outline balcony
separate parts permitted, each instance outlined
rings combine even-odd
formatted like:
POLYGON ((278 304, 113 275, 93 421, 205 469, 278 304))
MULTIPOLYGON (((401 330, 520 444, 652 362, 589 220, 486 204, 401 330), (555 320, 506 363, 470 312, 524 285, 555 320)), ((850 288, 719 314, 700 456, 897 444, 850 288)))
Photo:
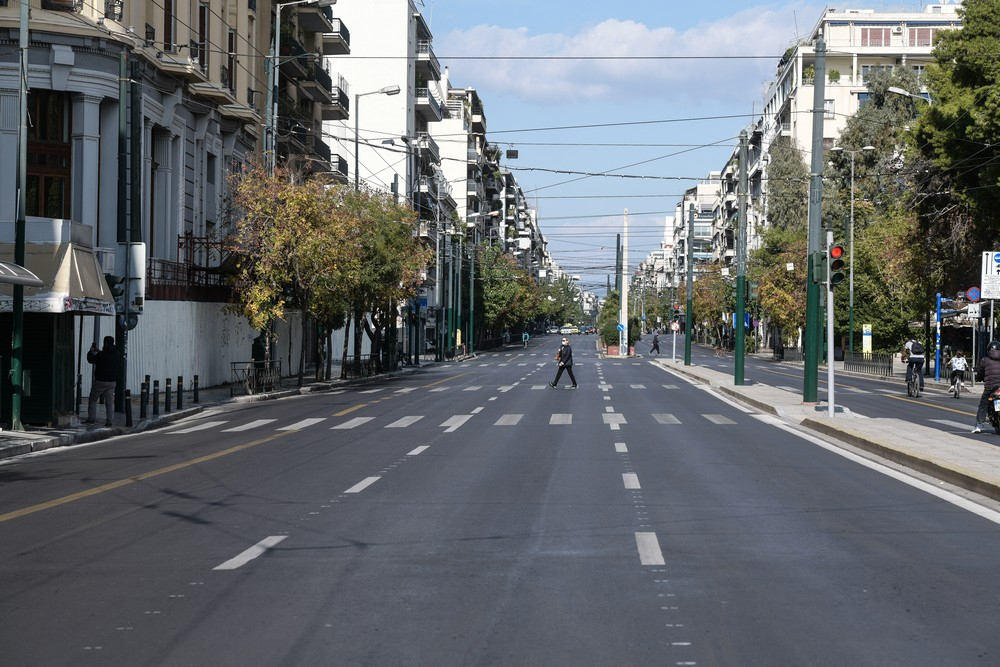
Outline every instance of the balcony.
POLYGON ((308 53, 304 48, 301 43, 289 36, 282 35, 281 41, 280 66, 281 73, 288 77, 296 79, 305 78, 308 74, 308 70, 309 64, 307 58, 315 56, 311 53, 308 53))
POLYGON ((417 114, 426 122, 440 122, 444 116, 444 109, 440 102, 433 96, 428 88, 417 88, 415 91, 415 109, 417 114))
POLYGON ((223 84, 211 82, 205 82, 203 83, 190 83, 187 88, 191 94, 208 99, 220 105, 233 105, 237 103, 234 93, 229 89, 227 84, 223 84))
POLYGON ((332 173, 333 173, 345 182, 348 180, 348 164, 346 159, 342 156, 338 154, 331 154, 330 167, 332 173))
POLYGON ((440 162, 441 159, 439 146, 431 136, 425 134, 420 137, 419 147, 422 153, 430 157, 432 162, 440 162))
POLYGON ((327 56, 344 55, 350 55, 350 33, 340 19, 334 19, 332 23, 332 31, 323 34, 322 43, 323 55, 327 56))
POLYGON ((306 3, 300 6, 297 12, 298 25, 301 29, 309 33, 326 33, 332 31, 333 14, 332 7, 322 7, 306 3))
POLYGON ((321 161, 326 164, 331 164, 331 149, 322 136, 317 134, 312 136, 312 154, 321 161))
POLYGON ((299 79, 298 84, 301 91, 313 101, 322 104, 328 104, 333 102, 333 85, 331 76, 323 67, 318 64, 311 68, 309 73, 306 77, 299 79))
POLYGON ((431 40, 420 40, 417 42, 416 55, 416 64, 417 72, 424 75, 425 79, 430 80, 440 80, 441 74, 440 63, 433 52, 431 40))
POLYGON ((474 133, 484 135, 486 134, 486 125, 485 116, 480 109, 477 113, 474 111, 471 117, 471 131, 474 133))
POLYGON ((332 93, 331 102, 322 104, 322 120, 345 120, 349 118, 350 104, 349 96, 346 90, 346 83, 343 77, 338 77, 338 82, 332 93))
POLYGON ((173 46, 173 50, 156 51, 156 67, 163 72, 177 76, 190 82, 203 82, 207 80, 205 73, 196 59, 177 53, 179 47, 173 46))

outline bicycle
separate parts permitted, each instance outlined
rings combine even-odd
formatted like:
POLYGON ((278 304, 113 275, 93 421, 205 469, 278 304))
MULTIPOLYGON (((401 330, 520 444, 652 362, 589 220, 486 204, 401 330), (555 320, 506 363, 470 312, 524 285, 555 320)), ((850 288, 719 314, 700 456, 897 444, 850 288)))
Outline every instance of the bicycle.
POLYGON ((951 388, 951 392, 953 393, 955 399, 959 399, 961 393, 964 388, 963 377, 964 374, 959 374, 954 376, 953 381, 951 388))
POLYGON ((907 382, 907 395, 916 398, 918 398, 920 394, 920 379, 915 369, 914 369, 909 380, 907 382))

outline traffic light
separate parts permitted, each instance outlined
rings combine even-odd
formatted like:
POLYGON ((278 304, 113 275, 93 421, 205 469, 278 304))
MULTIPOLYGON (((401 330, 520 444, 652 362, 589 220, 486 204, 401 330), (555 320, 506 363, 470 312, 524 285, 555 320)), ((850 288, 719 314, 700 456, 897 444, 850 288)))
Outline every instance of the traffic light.
POLYGON ((680 317, 680 312, 679 305, 680 304, 677 303, 673 304, 673 318, 676 319, 680 317))
POLYGON ((846 253, 843 245, 839 244, 834 244, 828 248, 829 274, 829 284, 831 288, 844 280, 845 276, 844 272, 845 264, 844 258, 846 253))
POLYGON ((116 312, 123 313, 125 308, 126 280, 124 277, 105 273, 105 278, 115 303, 116 312))

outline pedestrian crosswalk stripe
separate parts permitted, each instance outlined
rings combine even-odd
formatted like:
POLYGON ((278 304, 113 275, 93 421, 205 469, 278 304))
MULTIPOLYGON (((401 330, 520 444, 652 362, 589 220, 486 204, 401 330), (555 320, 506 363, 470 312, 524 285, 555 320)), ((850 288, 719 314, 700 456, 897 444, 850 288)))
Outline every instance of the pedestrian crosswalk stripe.
POLYGON ((358 417, 349 420, 341 424, 331 427, 331 430, 337 430, 352 429, 369 422, 373 420, 373 417, 358 417))
POLYGON ((638 389, 641 390, 646 388, 645 385, 641 384, 632 384, 631 383, 630 388, 634 389, 638 389))
POLYGON ((427 444, 416 448, 409 452, 408 452, 407 456, 416 456, 430 448, 427 444))
POLYGON ((276 419, 258 419, 242 425, 222 430, 222 432, 237 432, 249 430, 274 422, 276 419))
POLYGON ((384 388, 376 388, 374 389, 364 390, 359 392, 359 393, 364 394, 371 394, 378 393, 384 390, 384 388))
POLYGON ((345 494, 353 494, 358 493, 377 481, 382 478, 378 476, 372 476, 365 479, 344 491, 345 494))
POLYGON ((619 442, 615 443, 615 453, 628 453, 627 445, 623 442, 619 442))
POLYGON ((655 532, 636 532, 635 536, 640 558, 641 565, 664 565, 665 561, 655 532))
POLYGON ((395 393, 406 394, 404 393, 409 393, 415 390, 417 388, 415 387, 409 387, 405 388, 402 388, 395 390, 395 393))
POLYGON ((462 390, 468 392, 473 391, 477 391, 481 389, 483 387, 479 386, 470 386, 465 388, 462 390))
POLYGON ((603 414, 602 416, 604 424, 613 424, 615 425, 626 424, 628 423, 625 419, 623 414, 619 413, 612 413, 610 414, 603 414))
POLYGON ((971 431, 972 425, 959 422, 951 420, 937 419, 930 419, 931 422, 946 426, 952 427, 966 431, 971 431))
POLYGON ((513 426, 518 424, 522 418, 524 414, 505 414, 493 424, 499 426, 513 426))
POLYGON ((431 392, 442 392, 446 391, 449 387, 436 387, 429 390, 431 392))
POLYGON ((472 415, 454 415, 439 426, 446 427, 445 432, 452 432, 456 430, 472 417, 472 415))
POLYGON ((409 426, 423 418, 423 416, 405 416, 386 426, 385 428, 404 428, 409 426))
POLYGON ((327 418, 307 418, 309 419, 302 420, 291 425, 276 429, 279 431, 285 431, 302 429, 319 423, 325 421, 327 418))
POLYGON ((640 489, 641 487, 636 473, 623 473, 622 476, 625 489, 640 489))
POLYGON ((226 421, 208 421, 197 425, 182 429, 170 431, 169 434, 184 434, 217 427, 226 423, 226 421))
POLYGON ((541 385, 532 385, 531 388, 533 390, 541 390, 545 389, 548 385, 543 384, 541 385))
POLYGON ((718 414, 703 414, 702 416, 710 421, 715 424, 735 424, 734 421, 722 415, 718 414))
POLYGON ((559 413, 555 413, 551 415, 549 422, 550 425, 568 425, 572 424, 572 414, 559 413))
POLYGON ((678 386, 674 384, 665 384, 661 386, 665 389, 671 390, 679 388, 678 387, 678 386))
POLYGON ((654 419, 660 424, 681 424, 680 420, 672 414, 653 414, 654 419))

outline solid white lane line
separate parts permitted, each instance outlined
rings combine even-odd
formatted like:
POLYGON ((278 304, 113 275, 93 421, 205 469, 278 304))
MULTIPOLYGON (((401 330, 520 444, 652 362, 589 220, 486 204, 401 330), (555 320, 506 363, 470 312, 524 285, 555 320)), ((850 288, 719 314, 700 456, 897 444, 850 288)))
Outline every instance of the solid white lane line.
POLYGON ((406 456, 416 456, 430 448, 425 444, 424 446, 420 446, 410 451, 406 456))
POLYGON ((513 426, 518 424, 522 418, 524 414, 505 414, 493 424, 496 426, 513 426))
POLYGON ((635 536, 640 558, 641 565, 664 565, 665 563, 655 532, 636 532, 635 536))
POLYGON ((615 445, 615 451, 618 453, 627 453, 628 451, 626 443, 622 442, 616 442, 615 445))
POLYGON ((380 476, 373 476, 365 479, 343 492, 346 494, 354 494, 362 491, 380 479, 380 476))
POLYGON ((167 432, 169 434, 184 434, 212 428, 227 423, 226 421, 208 421, 201 424, 182 429, 167 432))
POLYGON ((555 413, 551 415, 549 423, 551 425, 568 425, 572 424, 572 414, 559 413, 555 413))
POLYGON ((441 427, 446 427, 445 433, 456 431, 456 430, 472 417, 472 415, 456 415, 443 422, 445 423, 440 424, 441 427))
POLYGON ((282 431, 299 430, 317 424, 326 420, 326 418, 307 418, 309 419, 302 420, 291 425, 282 427, 275 430, 282 431))
POLYGON ((288 536, 269 536, 255 545, 229 560, 228 560, 212 569, 215 570, 234 570, 265 553, 268 549, 282 542, 288 536))
POLYGON ((405 416, 384 427, 387 428, 404 428, 411 425, 416 422, 423 418, 422 414, 421 416, 405 416))
POLYGON ((681 424, 680 420, 671 414, 653 414, 654 419, 660 424, 681 424))
POLYGON ((331 427, 332 430, 352 429, 369 422, 373 420, 373 417, 358 417, 349 420, 341 424, 331 427))
POLYGON ((734 421, 722 415, 718 414, 703 414, 702 416, 710 421, 715 424, 723 425, 730 424, 735 424, 734 421))
POLYGON ((249 430, 277 421, 274 419, 260 419, 249 422, 249 423, 223 430, 222 432, 236 432, 249 430))
POLYGON ((633 473, 623 473, 622 476, 624 485, 626 489, 641 489, 638 478, 637 474, 633 473))

